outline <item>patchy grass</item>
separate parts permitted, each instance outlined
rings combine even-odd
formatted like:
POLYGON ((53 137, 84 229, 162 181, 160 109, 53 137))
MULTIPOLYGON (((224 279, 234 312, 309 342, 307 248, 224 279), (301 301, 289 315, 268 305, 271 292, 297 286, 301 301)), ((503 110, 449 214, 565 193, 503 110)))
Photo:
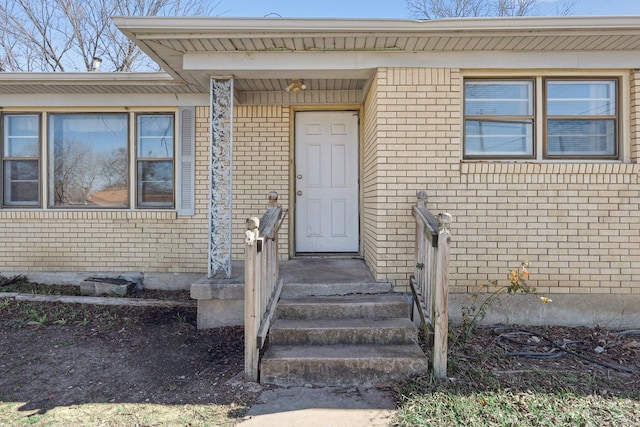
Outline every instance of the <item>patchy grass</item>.
MULTIPOLYGON (((460 352, 449 356, 449 379, 439 381, 429 377, 415 378, 396 387, 396 395, 399 405, 396 421, 398 426, 640 426, 640 375, 607 368, 569 354, 562 357, 537 360, 519 357, 508 357, 512 348, 498 345, 497 333, 487 329, 479 329, 460 352)), ((640 359, 634 338, 630 338, 616 348, 610 345, 610 352, 597 361, 607 361, 625 369, 638 370, 640 359)), ((545 336, 559 337, 573 334, 581 338, 576 352, 589 354, 591 347, 590 339, 601 340, 605 335, 603 331, 595 334, 584 328, 545 328, 545 336)))
POLYGON ((119 307, 107 306, 94 306, 79 304, 47 303, 24 301, 14 301, 9 298, 1 298, 0 303, 0 310, 2 310, 1 322, 3 327, 19 329, 29 326, 65 325, 86 327, 91 324, 95 324, 102 330, 114 327, 128 320, 125 315, 121 320, 123 310, 119 307))
MULTIPOLYGON (((540 388, 502 387, 503 379, 490 374, 476 377, 477 382, 470 388, 467 379, 456 380, 432 381, 426 378, 419 379, 399 387, 400 407, 397 416, 398 426, 486 426, 490 425, 511 426, 633 426, 640 425, 640 406, 637 393, 609 394, 587 393, 575 388, 571 383, 575 376, 568 377, 562 373, 541 371, 518 374, 518 381, 536 383, 543 377, 545 382, 550 381, 558 383, 556 387, 540 388)), ((591 382, 593 378, 578 378, 591 382)), ((607 392, 604 388, 600 393, 607 392)))
POLYGON ((231 426, 237 423, 232 410, 226 405, 209 404, 205 405, 165 405, 149 403, 117 403, 72 405, 67 407, 57 407, 41 414, 36 411, 32 411, 21 409, 28 402, 8 403, 0 401, 0 426, 49 426, 53 427, 82 426, 190 426, 231 426))
MULTIPOLYGON (((242 330, 237 327, 198 332, 195 328, 195 308, 157 308, 94 306, 79 304, 47 303, 0 299, 0 426, 135 425, 169 425, 174 426, 235 425, 258 396, 258 391, 229 381, 243 369, 242 330)), ((640 362, 640 334, 622 335, 596 328, 537 328, 538 334, 522 333, 505 335, 504 329, 476 328, 464 344, 454 349, 449 359, 449 378, 442 381, 422 376, 395 386, 399 408, 395 422, 399 426, 640 426, 640 362), (508 355, 528 351, 547 353, 557 348, 547 338, 584 357, 572 355, 536 360, 508 355), (618 370, 595 363, 591 359, 626 370, 618 370), (594 352, 595 347, 601 347, 601 353, 594 352)))
POLYGON ((17 277, 15 281, 9 280, 15 278, 7 278, 0 275, 0 293, 10 292, 17 293, 39 294, 46 295, 81 295, 79 286, 69 285, 52 285, 33 283, 23 276, 17 277))

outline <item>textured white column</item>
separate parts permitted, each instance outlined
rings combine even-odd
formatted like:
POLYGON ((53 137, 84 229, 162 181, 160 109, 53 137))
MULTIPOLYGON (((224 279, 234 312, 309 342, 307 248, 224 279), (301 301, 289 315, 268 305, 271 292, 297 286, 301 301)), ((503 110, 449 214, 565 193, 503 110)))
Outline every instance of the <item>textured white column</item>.
POLYGON ((209 213, 209 257, 208 276, 212 277, 220 272, 224 272, 227 278, 231 278, 232 258, 232 195, 233 115, 234 87, 232 78, 218 79, 212 78, 210 82, 211 105, 210 112, 210 184, 209 213))

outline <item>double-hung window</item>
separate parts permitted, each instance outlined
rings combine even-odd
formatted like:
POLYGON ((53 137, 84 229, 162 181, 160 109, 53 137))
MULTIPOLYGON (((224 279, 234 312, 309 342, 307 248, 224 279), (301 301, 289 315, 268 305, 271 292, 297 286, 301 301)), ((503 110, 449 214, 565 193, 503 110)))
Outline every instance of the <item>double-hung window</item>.
POLYGON ((137 115, 137 207, 172 207, 174 199, 174 120, 173 115, 137 115))
POLYGON ((38 207, 40 203, 39 169, 40 171, 39 153, 40 137, 39 139, 40 116, 35 114, 6 114, 3 119, 2 162, 3 193, 2 204, 9 207, 38 207))
POLYGON ((530 158, 534 156, 534 80, 516 80, 494 81, 477 80, 465 82, 464 94, 465 98, 465 157, 469 158, 478 157, 491 157, 530 158))
POLYGON ((618 154, 616 139, 617 131, 617 80, 547 80, 545 85, 546 91, 546 131, 547 143, 545 153, 548 158, 560 158, 567 157, 582 158, 586 157, 607 158, 617 158, 618 154))
POLYGON ((534 159, 543 160, 566 159, 619 159, 618 129, 619 125, 618 96, 618 79, 612 78, 568 79, 533 77, 518 79, 466 79, 464 85, 464 147, 463 158, 468 159, 534 159))

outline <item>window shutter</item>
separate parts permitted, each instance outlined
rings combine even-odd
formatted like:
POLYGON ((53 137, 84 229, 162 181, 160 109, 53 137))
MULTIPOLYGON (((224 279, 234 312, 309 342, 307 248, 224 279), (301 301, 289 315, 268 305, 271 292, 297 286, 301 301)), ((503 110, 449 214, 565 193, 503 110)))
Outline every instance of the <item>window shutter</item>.
POLYGON ((178 151, 179 155, 178 162, 178 186, 177 209, 178 215, 191 216, 195 214, 195 107, 181 107, 179 110, 179 146, 178 151))

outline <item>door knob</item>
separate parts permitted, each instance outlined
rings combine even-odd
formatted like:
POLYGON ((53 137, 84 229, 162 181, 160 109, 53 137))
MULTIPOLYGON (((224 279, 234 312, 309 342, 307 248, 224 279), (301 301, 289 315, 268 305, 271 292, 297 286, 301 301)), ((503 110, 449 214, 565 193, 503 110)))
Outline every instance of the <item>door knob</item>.
POLYGON ((298 196, 302 196, 302 194, 303 194, 301 190, 298 190, 297 193, 298 196))
POLYGON ((302 179, 302 174, 298 174, 297 177, 298 179, 302 179))

